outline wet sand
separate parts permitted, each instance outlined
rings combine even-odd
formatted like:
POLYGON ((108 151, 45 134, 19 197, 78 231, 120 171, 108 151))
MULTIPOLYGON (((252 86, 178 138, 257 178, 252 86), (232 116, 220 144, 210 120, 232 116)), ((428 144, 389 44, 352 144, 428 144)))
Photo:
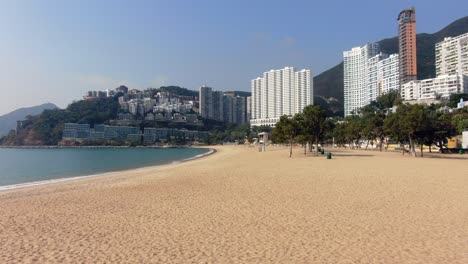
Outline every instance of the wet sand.
POLYGON ((178 164, 113 173, 107 175, 21 189, 0 192, 0 263, 58 263, 81 262, 171 263, 468 263, 468 159, 413 158, 392 152, 333 150, 333 160, 327 160, 323 157, 304 157, 301 149, 295 149, 294 158, 288 158, 288 149, 272 149, 265 153, 243 146, 217 147, 217 153, 203 158, 178 164))

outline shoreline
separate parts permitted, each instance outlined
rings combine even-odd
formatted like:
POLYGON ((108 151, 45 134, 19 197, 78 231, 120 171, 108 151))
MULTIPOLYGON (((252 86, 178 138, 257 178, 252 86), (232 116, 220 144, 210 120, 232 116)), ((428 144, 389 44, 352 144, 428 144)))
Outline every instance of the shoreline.
POLYGON ((12 191, 26 188, 30 187, 41 186, 72 181, 77 180, 90 178, 107 176, 111 176, 116 173, 122 173, 126 172, 129 173, 144 169, 150 169, 159 168, 165 166, 178 164, 187 162, 203 158, 211 155, 216 153, 216 150, 211 148, 204 148, 210 150, 205 153, 197 155, 196 156, 180 160, 172 161, 173 162, 157 165, 144 166, 142 167, 125 169, 121 170, 117 170, 99 173, 86 175, 82 175, 69 177, 46 180, 37 181, 0 186, 0 193, 6 191, 12 191))
POLYGON ((198 148, 209 147, 209 145, 175 145, 153 146, 74 146, 56 145, 46 146, 48 145, 32 146, 1 146, 0 144, 0 149, 4 148, 5 149, 53 149, 74 148, 198 148))

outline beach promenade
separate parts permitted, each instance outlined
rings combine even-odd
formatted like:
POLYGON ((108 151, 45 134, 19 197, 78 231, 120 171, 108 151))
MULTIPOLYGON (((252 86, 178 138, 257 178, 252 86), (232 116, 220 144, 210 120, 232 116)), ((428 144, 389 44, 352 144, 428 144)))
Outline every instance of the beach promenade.
POLYGON ((334 150, 333 159, 328 160, 324 157, 304 157, 301 149, 295 149, 293 158, 288 158, 288 149, 271 149, 265 153, 243 146, 216 147, 217 153, 203 158, 177 164, 135 170, 35 187, 0 192, 0 263, 116 263, 120 262, 131 263, 468 263, 468 159, 411 158, 393 152, 334 150))

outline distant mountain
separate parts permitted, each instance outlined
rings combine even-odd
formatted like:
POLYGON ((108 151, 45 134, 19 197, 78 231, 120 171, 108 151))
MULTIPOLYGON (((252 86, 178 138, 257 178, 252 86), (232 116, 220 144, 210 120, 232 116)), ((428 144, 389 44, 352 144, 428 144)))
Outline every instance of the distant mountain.
MULTIPOLYGON (((430 34, 423 33, 417 34, 417 41, 418 79, 435 78, 435 44, 441 41, 446 37, 454 37, 468 32, 468 16, 467 16, 455 21, 436 33, 430 34)), ((329 98, 332 97, 337 99, 342 105, 343 101, 343 91, 344 87, 343 82, 343 62, 334 67, 321 73, 314 78, 314 92, 317 97, 329 98)), ((398 53, 398 38, 396 37, 380 40, 379 42, 382 52, 389 54, 398 53)))
POLYGON ((6 135, 11 130, 16 128, 16 120, 23 120, 29 115, 37 115, 41 113, 47 109, 55 109, 59 107, 51 103, 47 103, 40 105, 31 107, 23 108, 18 109, 2 116, 0 116, 0 136, 6 135))

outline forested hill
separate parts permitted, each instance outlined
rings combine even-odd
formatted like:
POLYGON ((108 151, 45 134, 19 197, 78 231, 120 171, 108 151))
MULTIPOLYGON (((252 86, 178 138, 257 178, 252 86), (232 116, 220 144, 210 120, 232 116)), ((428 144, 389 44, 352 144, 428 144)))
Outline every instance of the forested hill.
POLYGON ((116 119, 119 106, 117 97, 112 98, 104 98, 96 100, 82 100, 72 103, 65 109, 52 109, 44 110, 41 114, 33 116, 26 117, 31 122, 17 134, 14 132, 10 133, 5 137, 0 139, 0 145, 9 145, 13 146, 30 145, 55 145, 61 140, 64 123, 70 122, 75 123, 101 124, 111 119, 116 119))
POLYGON ((192 96, 196 97, 200 94, 199 93, 198 91, 191 90, 177 86, 163 86, 158 89, 162 92, 166 92, 174 94, 181 96, 192 96))
MULTIPOLYGON (((441 41, 446 37, 454 37, 468 32, 468 16, 467 16, 455 21, 436 33, 431 34, 423 33, 417 34, 417 39, 418 79, 432 78, 435 77, 435 44, 441 41)), ((332 97, 338 99, 339 102, 343 103, 343 91, 344 87, 343 82, 343 62, 330 69, 323 72, 315 77, 314 78, 314 92, 316 96, 327 98, 332 97)), ((398 40, 397 36, 392 38, 384 39, 378 42, 381 47, 381 51, 388 54, 398 53, 398 40)), ((366 44, 364 40, 363 45, 366 44)))
MULTIPOLYGON (((183 96, 191 96, 198 97, 199 95, 199 91, 191 90, 182 87, 176 86, 164 86, 159 88, 159 91, 163 92, 167 92, 178 95, 183 96)), ((251 92, 243 91, 225 91, 225 94, 229 94, 234 96, 238 96, 245 97, 251 96, 251 92)))
POLYGON ((9 131, 16 128, 16 121, 25 119, 28 116, 36 115, 47 109, 55 109, 59 107, 51 103, 47 103, 41 105, 30 107, 21 108, 4 115, 0 116, 0 137, 9 133, 9 131))

